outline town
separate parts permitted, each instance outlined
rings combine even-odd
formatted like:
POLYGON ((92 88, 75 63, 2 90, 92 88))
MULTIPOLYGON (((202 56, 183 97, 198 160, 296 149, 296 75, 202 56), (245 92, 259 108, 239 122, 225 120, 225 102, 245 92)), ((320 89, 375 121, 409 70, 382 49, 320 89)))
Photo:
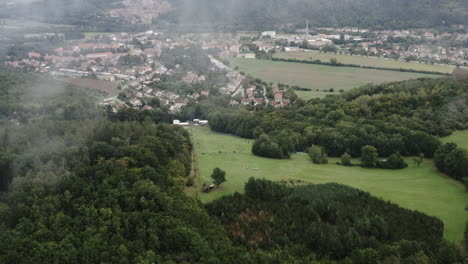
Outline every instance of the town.
MULTIPOLYGON (((246 34, 194 34, 190 37, 180 37, 170 34, 151 30, 139 33, 125 33, 99 34, 87 37, 81 40, 64 41, 64 35, 59 33, 28 34, 23 37, 27 40, 61 40, 63 44, 46 53, 31 50, 22 56, 10 56, 4 63, 15 68, 48 74, 60 78, 83 78, 103 80, 114 83, 119 91, 99 103, 104 106, 109 106, 113 112, 126 107, 145 110, 150 110, 156 107, 163 107, 174 114, 192 102, 214 95, 223 95, 231 97, 230 106, 235 107, 242 105, 283 107, 290 103, 288 87, 272 83, 260 86, 251 80, 246 78, 245 73, 229 66, 228 58, 268 59, 275 53, 308 52, 328 52, 338 54, 367 56, 431 64, 450 64, 460 66, 466 66, 468 62, 466 47, 468 40, 468 34, 428 31, 419 29, 411 30, 371 30, 352 27, 338 28, 317 28, 309 29, 307 22, 305 28, 296 30, 294 34, 278 33, 274 31, 246 34)), ((465 33, 464 28, 460 26, 458 30, 465 33)))
POLYGON ((87 38, 79 44, 72 42, 67 45, 54 49, 52 54, 43 54, 33 51, 27 52, 27 57, 21 60, 4 62, 9 66, 52 75, 58 78, 85 78, 103 80, 117 84, 120 91, 118 95, 104 99, 100 104, 106 106, 111 106, 113 113, 124 107, 130 107, 138 109, 149 110, 156 106, 168 107, 170 112, 177 112, 191 101, 196 101, 201 97, 207 97, 211 94, 220 95, 226 95, 232 97, 230 105, 234 107, 240 105, 271 105, 275 107, 285 106, 290 102, 287 98, 283 98, 283 91, 277 84, 268 88, 272 91, 271 96, 267 98, 267 92, 265 87, 256 92, 256 86, 246 83, 244 74, 233 70, 220 59, 225 56, 238 57, 240 48, 238 36, 230 37, 214 40, 195 41, 189 39, 176 41, 165 37, 163 33, 148 31, 134 34, 125 33, 97 36, 91 39, 87 38), (184 66, 190 56, 194 57, 200 56, 206 67, 201 67, 200 60, 184 66), (180 56, 180 52, 188 53, 180 56), (202 47, 197 50, 196 45, 202 47))

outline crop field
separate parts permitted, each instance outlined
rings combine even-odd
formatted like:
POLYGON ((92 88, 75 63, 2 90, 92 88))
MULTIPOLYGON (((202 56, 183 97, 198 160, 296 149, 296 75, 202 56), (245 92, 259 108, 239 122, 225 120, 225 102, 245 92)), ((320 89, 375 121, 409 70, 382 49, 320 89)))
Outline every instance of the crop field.
POLYGON ((187 188, 187 194, 198 197, 202 202, 208 202, 227 194, 243 191, 244 184, 249 177, 266 178, 274 181, 287 180, 293 180, 316 184, 334 182, 351 186, 371 193, 375 196, 391 201, 403 207, 418 210, 439 218, 445 222, 445 238, 455 242, 461 242, 468 213, 465 209, 468 200, 462 185, 434 170, 431 162, 427 159, 419 168, 410 158, 406 159, 410 167, 400 170, 365 169, 357 166, 353 167, 347 167, 336 165, 338 159, 330 157, 328 165, 320 165, 312 164, 307 154, 294 154, 290 160, 277 160, 258 157, 251 154, 252 140, 243 139, 238 137, 213 132, 205 127, 189 127, 195 149, 195 160, 197 175, 195 182, 196 187, 187 188), (226 171, 226 182, 208 194, 201 191, 202 182, 211 181, 210 175, 216 166, 226 171))
POLYGON ((322 91, 332 88, 336 94, 341 90, 345 91, 370 83, 379 84, 381 83, 399 81, 424 77, 438 77, 438 75, 412 73, 408 73, 393 71, 366 69, 347 67, 338 67, 298 63, 280 62, 272 61, 237 58, 229 60, 232 67, 238 66, 240 71, 261 79, 268 82, 276 82, 291 85, 296 85, 305 88, 309 88, 313 91, 295 91, 302 99, 307 99, 324 96, 331 93, 322 91))
POLYGON ((442 138, 442 141, 445 143, 451 142, 455 143, 460 147, 468 151, 468 130, 459 130, 461 131, 456 131, 451 135, 447 137, 442 138))
POLYGON ((275 58, 287 59, 308 60, 320 60, 324 62, 329 62, 333 58, 337 59, 338 62, 346 64, 352 64, 364 66, 378 67, 402 69, 407 69, 425 71, 431 71, 445 73, 452 73, 456 66, 446 65, 434 65, 416 62, 395 61, 394 59, 386 59, 374 57, 344 55, 329 53, 322 53, 315 51, 310 52, 302 52, 280 53, 274 55, 275 58))

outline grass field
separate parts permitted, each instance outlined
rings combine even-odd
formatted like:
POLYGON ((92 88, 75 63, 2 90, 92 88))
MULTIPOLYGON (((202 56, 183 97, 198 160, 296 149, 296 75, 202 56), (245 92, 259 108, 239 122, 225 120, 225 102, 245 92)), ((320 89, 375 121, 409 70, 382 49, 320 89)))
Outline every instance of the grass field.
POLYGON ((446 143, 451 142, 455 143, 460 147, 466 150, 468 150, 468 130, 462 130, 460 131, 456 131, 451 135, 447 137, 442 138, 442 142, 446 143))
POLYGON ((416 70, 425 71, 431 71, 445 73, 451 73, 456 66, 445 65, 441 65, 421 64, 417 62, 412 62, 396 61, 392 59, 383 59, 375 57, 357 56, 344 55, 327 53, 322 53, 315 51, 310 52, 301 52, 281 53, 277 53, 274 57, 278 58, 287 59, 310 60, 320 60, 325 62, 329 62, 331 58, 335 58, 341 63, 348 64, 352 64, 364 66, 381 67, 390 68, 394 68, 399 69, 399 68, 416 70))
POLYGON ((409 168, 397 171, 374 169, 366 169, 359 167, 343 167, 335 164, 338 159, 331 158, 328 165, 316 165, 311 163, 307 155, 303 154, 294 154, 290 160, 277 160, 258 157, 251 154, 251 147, 252 141, 228 135, 212 132, 207 128, 200 127, 196 128, 190 127, 196 153, 197 174, 196 187, 186 189, 190 195, 196 196, 203 202, 208 202, 227 194, 243 191, 244 184, 249 177, 266 178, 276 181, 286 179, 300 180, 311 183, 322 183, 335 182, 348 185, 369 192, 378 197, 394 202, 405 208, 416 209, 443 220, 445 224, 445 237, 452 241, 460 242, 464 231, 465 222, 468 218, 468 212, 464 210, 468 202, 467 196, 462 185, 434 171, 430 162, 426 161, 419 169, 409 158, 409 168), (208 194, 201 192, 201 186, 203 182, 211 180, 210 175, 216 166, 226 171, 227 182, 208 194), (258 168, 258 171, 245 168, 258 168))
POLYGON ((322 90, 334 88, 335 93, 342 89, 346 91, 369 83, 379 84, 380 83, 398 81, 423 77, 439 77, 435 75, 411 73, 406 73, 394 71, 376 70, 347 67, 338 67, 298 63, 278 62, 263 60, 237 58, 229 60, 232 67, 238 66, 239 70, 268 82, 277 82, 290 85, 296 85, 306 88, 310 88, 314 91, 295 91, 301 98, 308 99, 316 97, 321 97, 331 93, 317 92, 316 89, 322 90))

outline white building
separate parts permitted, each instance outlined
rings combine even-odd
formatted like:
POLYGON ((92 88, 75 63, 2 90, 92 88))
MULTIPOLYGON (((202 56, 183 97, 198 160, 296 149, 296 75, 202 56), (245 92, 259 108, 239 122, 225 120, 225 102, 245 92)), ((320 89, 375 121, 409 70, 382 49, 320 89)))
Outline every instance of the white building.
POLYGON ((262 32, 262 37, 269 37, 274 38, 276 36, 276 32, 274 31, 264 31, 266 32, 262 32))

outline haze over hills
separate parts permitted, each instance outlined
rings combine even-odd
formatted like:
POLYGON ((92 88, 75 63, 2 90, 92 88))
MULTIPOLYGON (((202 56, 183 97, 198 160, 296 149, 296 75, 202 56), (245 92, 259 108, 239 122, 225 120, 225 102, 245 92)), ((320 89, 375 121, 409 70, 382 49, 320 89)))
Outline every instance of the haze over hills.
POLYGON ((347 26, 381 28, 399 28, 432 27, 463 24, 468 24, 468 2, 461 0, 440 1, 436 0, 321 0, 257 0, 253 1, 239 0, 157 0, 150 1, 88 0, 79 1, 75 0, 60 1, 54 0, 35 0, 15 2, 1 0, 0 18, 14 18, 18 17, 51 23, 70 24, 82 26, 113 19, 122 23, 143 23, 148 24, 153 22, 159 25, 198 25, 203 24, 213 28, 244 29, 268 29, 277 28, 287 25, 302 25, 307 18, 312 26, 347 26))
POLYGON ((165 16, 168 20, 179 23, 207 23, 229 25, 259 29, 266 29, 289 23, 302 24, 307 18, 313 26, 345 26, 390 28, 403 27, 430 27, 468 23, 468 1, 456 0, 447 1, 429 0, 303 0, 258 0, 254 1, 236 0, 169 0, 176 7, 176 11, 170 13, 165 16))

